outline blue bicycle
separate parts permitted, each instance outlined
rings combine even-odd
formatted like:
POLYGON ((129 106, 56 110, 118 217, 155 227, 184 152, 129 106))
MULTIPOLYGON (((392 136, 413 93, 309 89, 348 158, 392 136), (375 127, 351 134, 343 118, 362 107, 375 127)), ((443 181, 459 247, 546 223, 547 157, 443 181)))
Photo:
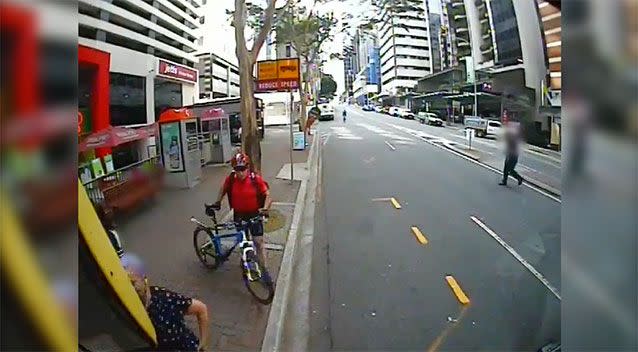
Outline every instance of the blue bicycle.
POLYGON ((263 216, 258 216, 247 221, 236 222, 218 223, 216 217, 216 212, 220 208, 210 204, 205 204, 205 211, 212 221, 212 226, 205 224, 193 217, 189 220, 197 225, 192 236, 196 255, 205 267, 215 269, 227 261, 230 255, 238 245, 241 250, 240 261, 243 281, 248 290, 257 301, 263 304, 271 304, 274 294, 274 286, 268 275, 262 275, 263 271, 258 262, 251 233, 247 230, 252 224, 265 221, 263 216))

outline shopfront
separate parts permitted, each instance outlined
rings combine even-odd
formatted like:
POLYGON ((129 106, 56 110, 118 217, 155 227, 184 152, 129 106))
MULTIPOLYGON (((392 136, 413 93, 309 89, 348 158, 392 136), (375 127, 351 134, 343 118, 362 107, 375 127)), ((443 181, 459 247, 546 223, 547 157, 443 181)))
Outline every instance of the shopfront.
POLYGON ((154 105, 155 121, 159 121, 159 115, 168 109, 175 108, 179 108, 188 105, 194 104, 196 94, 198 78, 198 71, 192 68, 174 63, 163 59, 158 59, 156 73, 154 80, 154 105))

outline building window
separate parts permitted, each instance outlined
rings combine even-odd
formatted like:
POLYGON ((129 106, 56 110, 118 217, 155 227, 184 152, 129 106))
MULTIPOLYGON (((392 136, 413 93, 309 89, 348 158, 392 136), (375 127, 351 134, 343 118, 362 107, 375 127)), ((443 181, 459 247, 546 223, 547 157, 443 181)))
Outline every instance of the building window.
POLYGON ((146 94, 145 77, 113 72, 110 75, 110 121, 111 125, 116 126, 143 124, 147 124, 146 109, 146 94))
POLYGON ((292 49, 290 44, 287 44, 285 48, 286 54, 284 55, 288 58, 290 58, 292 55, 292 49))
POLYGON ((182 106, 182 84, 161 79, 155 79, 154 88, 155 95, 154 99, 155 105, 155 120, 159 121, 159 115, 168 108, 178 108, 182 106))

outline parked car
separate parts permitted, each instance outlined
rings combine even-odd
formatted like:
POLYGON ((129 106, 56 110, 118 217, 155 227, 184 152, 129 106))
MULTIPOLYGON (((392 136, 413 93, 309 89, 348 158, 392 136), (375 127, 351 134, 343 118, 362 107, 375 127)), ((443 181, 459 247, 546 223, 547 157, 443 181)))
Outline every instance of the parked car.
POLYGON ((466 117, 464 121, 464 125, 466 129, 475 129, 477 137, 485 137, 489 135, 497 137, 501 135, 502 127, 501 123, 498 121, 485 119, 481 117, 472 116, 470 117, 466 117))
POLYGON ((418 117, 419 121, 423 124, 426 124, 436 126, 444 126, 444 122, 441 118, 440 119, 436 113, 428 112, 419 112, 418 117))
POLYGON ((399 117, 406 119, 412 119, 412 121, 415 117, 414 113, 412 112, 408 109, 403 108, 399 108, 399 117))
POLYGON ((388 108, 388 114, 392 116, 399 117, 401 112, 401 108, 393 106, 388 108))
POLYGON ((382 113, 383 109, 383 107, 381 106, 374 106, 374 111, 378 113, 382 113))
POLYGON ((382 113, 387 114, 389 115, 390 113, 390 107, 388 106, 384 106, 381 111, 382 113))
POLYGON ((320 121, 327 120, 334 120, 334 107, 328 103, 323 103, 318 105, 319 108, 321 112, 321 116, 320 114, 319 119, 320 121))
POLYGON ((374 107, 371 105, 364 105, 362 109, 364 111, 374 111, 374 107))

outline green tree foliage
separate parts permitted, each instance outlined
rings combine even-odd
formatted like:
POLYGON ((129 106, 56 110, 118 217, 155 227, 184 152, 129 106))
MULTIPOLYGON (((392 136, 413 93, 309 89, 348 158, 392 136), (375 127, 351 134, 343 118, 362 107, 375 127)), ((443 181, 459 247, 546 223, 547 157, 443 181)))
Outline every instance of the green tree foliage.
POLYGON ((321 79, 321 86, 319 94, 321 98, 322 97, 330 98, 334 97, 337 89, 337 84, 333 78, 332 75, 326 74, 324 74, 321 79))

